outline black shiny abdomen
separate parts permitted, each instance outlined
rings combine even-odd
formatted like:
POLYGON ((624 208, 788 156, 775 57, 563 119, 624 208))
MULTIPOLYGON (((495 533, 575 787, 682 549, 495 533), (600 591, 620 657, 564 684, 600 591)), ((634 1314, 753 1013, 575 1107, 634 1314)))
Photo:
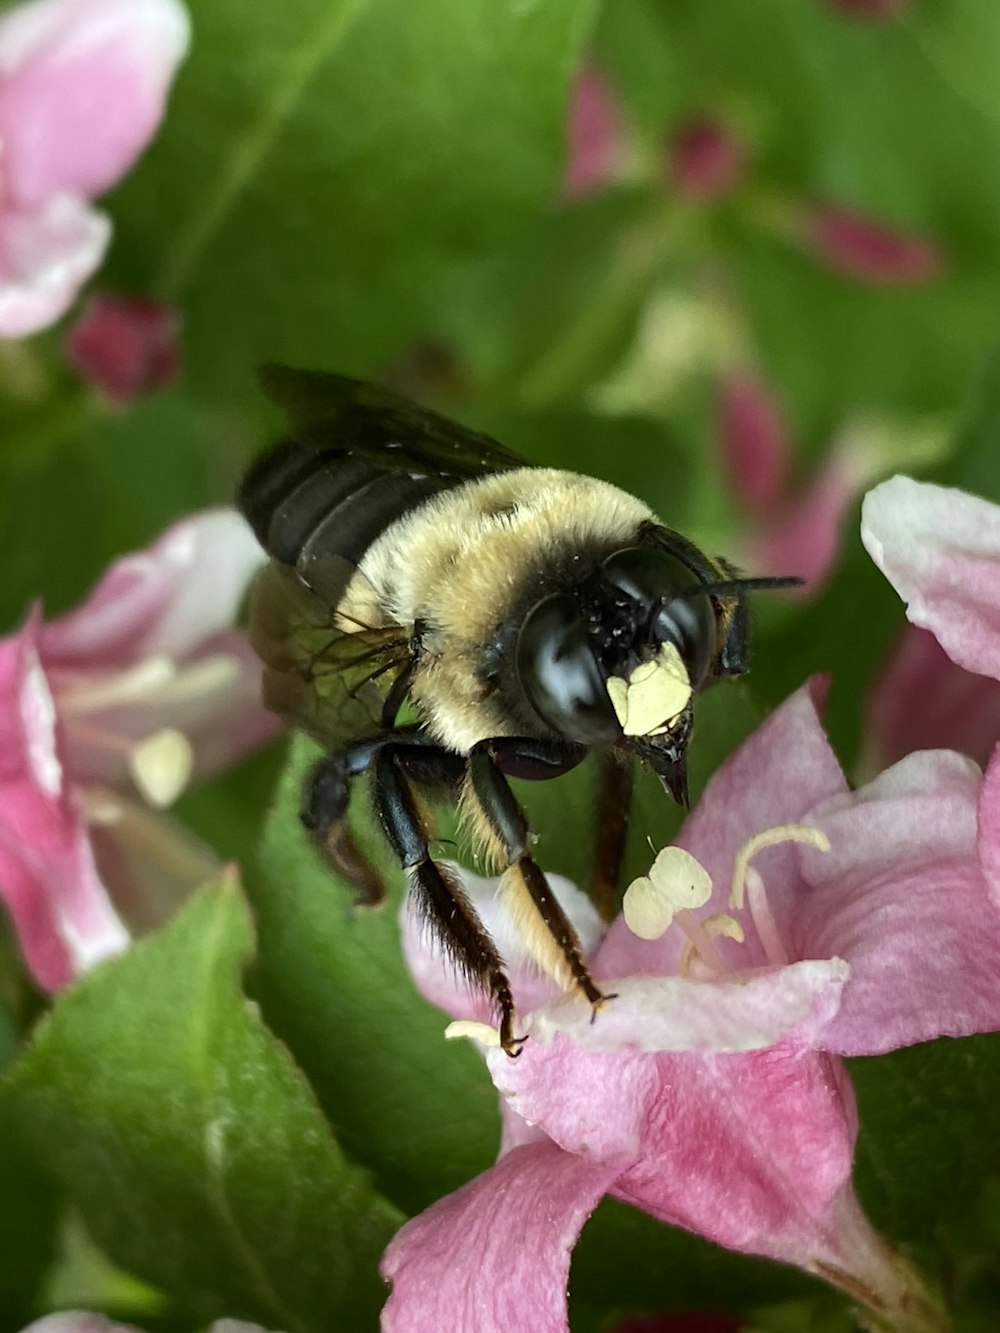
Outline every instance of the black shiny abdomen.
POLYGON ((356 567, 370 545, 391 523, 433 495, 456 485, 455 480, 379 469, 366 459, 342 450, 319 450, 314 446, 290 438, 278 444, 252 466, 239 489, 238 505, 270 557, 295 568, 305 583, 321 594, 332 592, 324 576, 331 565, 345 561, 356 567))

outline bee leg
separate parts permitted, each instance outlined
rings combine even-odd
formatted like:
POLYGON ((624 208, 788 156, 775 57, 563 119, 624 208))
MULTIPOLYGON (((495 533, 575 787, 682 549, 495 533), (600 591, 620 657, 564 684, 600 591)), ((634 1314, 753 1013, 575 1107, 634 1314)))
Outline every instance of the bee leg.
MULTIPOLYGON (((502 960, 456 876, 432 860, 428 848, 428 834, 406 777, 407 766, 426 768, 434 752, 389 744, 380 749, 374 762, 376 808, 386 834, 404 869, 408 872, 416 905, 438 934, 441 941, 468 982, 482 987, 491 997, 500 1019, 500 1045, 509 1056, 517 1056, 524 1041, 514 1035, 514 1002, 502 960)), ((450 767, 458 757, 441 750, 442 767, 450 767)))
POLYGON ((516 738, 500 738, 477 743, 471 750, 468 762, 469 782, 476 802, 491 831, 504 850, 509 870, 514 872, 526 891, 533 909, 543 928, 544 934, 530 928, 536 923, 528 921, 528 944, 540 962, 559 979, 565 979, 580 990, 596 1011, 608 997, 598 987, 592 978, 577 933, 551 890, 543 872, 528 850, 529 831, 526 819, 501 768, 501 762, 515 771, 524 765, 548 763, 557 771, 567 768, 566 762, 559 764, 554 747, 544 741, 516 738))
POLYGON ((621 892, 620 878, 624 859, 635 773, 631 764, 623 764, 612 752, 602 751, 599 755, 597 826, 594 869, 589 886, 589 894, 604 921, 609 923, 618 911, 621 892))
POLYGON ((351 778, 360 770, 354 766, 350 750, 322 757, 310 770, 303 785, 300 819, 336 872, 346 878, 356 890, 359 902, 366 906, 376 906, 385 898, 385 887, 379 875, 364 855, 345 821, 349 800, 351 778))
MULTIPOLYGON (((718 659, 718 668, 721 675, 731 677, 745 674, 748 668, 749 611, 746 598, 740 598, 737 602, 726 639, 720 651, 718 659)), ((720 564, 726 576, 735 578, 739 576, 737 568, 726 561, 720 560, 720 564)))

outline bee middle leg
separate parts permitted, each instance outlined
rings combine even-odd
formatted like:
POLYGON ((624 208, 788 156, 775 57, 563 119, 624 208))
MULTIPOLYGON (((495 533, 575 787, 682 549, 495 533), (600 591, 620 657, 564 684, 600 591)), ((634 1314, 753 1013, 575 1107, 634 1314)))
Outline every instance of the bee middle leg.
POLYGON ((513 1035, 515 1014, 512 992, 501 957, 457 877, 450 870, 434 861, 429 854, 429 834, 408 781, 409 777, 421 782, 444 780, 465 769, 463 758, 443 749, 387 744, 380 749, 374 762, 376 808, 387 836, 409 878, 415 901, 464 976, 489 994, 500 1018, 500 1045, 508 1055, 517 1056, 524 1040, 513 1035))
POLYGON ((529 738, 499 738, 480 742, 471 749, 468 762, 468 780, 476 805, 503 851, 509 871, 521 881, 544 933, 539 935, 528 921, 528 944, 540 963, 559 979, 576 986, 596 1010, 608 998, 592 979, 577 933, 549 886, 544 873, 528 850, 529 831, 526 818, 510 787, 504 769, 517 773, 532 769, 535 778, 547 767, 552 776, 572 768, 582 756, 576 750, 529 738))

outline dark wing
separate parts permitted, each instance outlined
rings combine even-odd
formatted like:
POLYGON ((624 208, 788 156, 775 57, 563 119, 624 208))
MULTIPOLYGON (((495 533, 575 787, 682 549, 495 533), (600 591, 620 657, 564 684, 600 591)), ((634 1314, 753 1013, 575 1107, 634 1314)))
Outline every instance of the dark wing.
POLYGON ((461 481, 529 465, 526 461, 491 438, 464 427, 382 387, 340 375, 295 369, 270 363, 259 370, 260 381, 267 396, 288 414, 294 437, 332 455, 351 456, 365 460, 384 472, 401 473, 413 478, 437 478, 461 481))
POLYGON ((330 750, 337 750, 352 740, 375 735, 382 731, 382 710, 393 684, 410 668, 411 655, 408 631, 396 626, 344 630, 333 626, 333 612, 305 586, 292 570, 273 562, 264 567, 253 588, 250 610, 250 642, 264 663, 264 705, 308 733, 330 750))

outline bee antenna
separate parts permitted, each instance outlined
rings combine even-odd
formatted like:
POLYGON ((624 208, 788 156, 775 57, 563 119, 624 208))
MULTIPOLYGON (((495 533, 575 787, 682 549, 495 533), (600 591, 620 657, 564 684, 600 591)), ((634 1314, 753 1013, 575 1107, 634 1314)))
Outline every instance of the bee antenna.
POLYGON ((771 590, 801 586, 806 582, 803 578, 796 576, 766 576, 762 577, 744 577, 707 583, 692 591, 697 594, 704 594, 714 596, 724 596, 739 595, 746 592, 764 590, 771 590))

